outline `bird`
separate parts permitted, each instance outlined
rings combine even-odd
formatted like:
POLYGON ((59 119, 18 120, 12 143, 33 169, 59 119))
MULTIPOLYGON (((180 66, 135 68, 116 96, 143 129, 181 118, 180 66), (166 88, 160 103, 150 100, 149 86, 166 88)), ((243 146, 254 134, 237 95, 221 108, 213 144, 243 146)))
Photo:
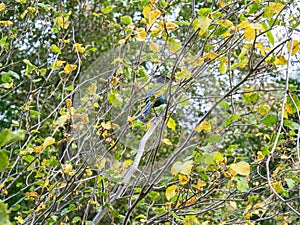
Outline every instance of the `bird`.
MULTIPOLYGON (((144 104, 145 103, 141 113, 137 116, 137 119, 141 121, 142 120, 144 119, 151 109, 152 107, 155 108, 167 103, 167 94, 161 92, 154 88, 150 89, 145 98, 144 104)), ((161 87, 166 84, 170 82, 170 78, 164 75, 156 75, 152 77, 153 79, 152 81, 157 85, 161 87)))

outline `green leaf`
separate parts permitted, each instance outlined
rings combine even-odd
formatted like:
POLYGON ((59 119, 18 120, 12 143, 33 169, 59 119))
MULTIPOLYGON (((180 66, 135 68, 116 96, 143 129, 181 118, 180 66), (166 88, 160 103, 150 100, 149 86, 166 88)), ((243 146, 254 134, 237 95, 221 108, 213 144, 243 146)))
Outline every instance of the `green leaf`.
MULTIPOLYGON (((275 41, 273 35, 271 31, 268 31, 266 34, 269 41, 273 46, 275 41)), ((265 30, 269 30, 269 26, 264 22, 262 23, 261 23, 264 29, 265 30)))
POLYGON ((35 110, 30 110, 29 113, 30 111, 30 116, 34 116, 32 117, 37 116, 41 113, 35 110))
POLYGON ((109 7, 102 8, 101 11, 103 14, 107 14, 111 12, 114 8, 114 6, 107 6, 109 7))
POLYGON ((215 159, 213 155, 209 154, 204 154, 202 158, 202 162, 208 165, 215 164, 215 159))
POLYGON ((294 180, 289 178, 285 178, 285 182, 286 182, 289 188, 289 189, 293 189, 295 186, 295 181, 294 180))
POLYGON ((80 216, 76 216, 72 219, 72 223, 74 223, 74 224, 81 221, 81 217, 80 216))
MULTIPOLYGON (((18 210, 22 207, 20 206, 22 205, 18 204, 14 206, 14 208, 13 206, 11 210, 14 211, 20 211, 18 210)), ((1 225, 1 221, 0 223, 1 225)), ((1 214, 1 213, 0 212, 0 214, 1 214)))
POLYGON ((160 198, 160 196, 159 192, 153 191, 152 191, 147 195, 152 199, 157 199, 159 196, 160 198))
POLYGON ((212 11, 212 9, 208 8, 202 8, 198 11, 198 15, 201 16, 208 16, 212 11))
POLYGON ((42 3, 37 3, 36 5, 40 8, 46 10, 44 11, 54 10, 54 9, 51 5, 42 3))
POLYGON ((121 107, 123 102, 123 100, 121 96, 119 95, 117 91, 112 91, 108 96, 108 101, 115 107, 121 107))
POLYGON ((165 211, 165 209, 163 208, 155 208, 155 214, 158 215, 163 214, 165 211))
POLYGON ((262 119, 262 121, 265 125, 269 126, 273 126, 277 121, 277 117, 275 115, 271 114, 269 115, 268 115, 262 119))
POLYGON ((122 16, 121 18, 121 22, 122 22, 127 25, 130 25, 128 24, 132 23, 132 18, 129 16, 122 16))
POLYGON ((0 150, 0 171, 8 165, 9 161, 7 156, 3 150, 0 150))
POLYGON ((282 3, 278 2, 276 3, 272 3, 268 6, 266 8, 263 15, 266 19, 271 19, 273 16, 274 15, 280 12, 280 10, 285 6, 282 3))
POLYGON ((249 186, 247 181, 246 178, 242 177, 239 177, 237 180, 237 189, 241 192, 245 192, 249 190, 249 186))
POLYGON ((26 161, 29 162, 29 163, 33 161, 35 157, 31 155, 26 155, 22 158, 26 161))
POLYGON ((179 51, 182 47, 181 43, 179 42, 181 41, 176 40, 173 38, 169 38, 169 49, 171 53, 174 53, 179 54, 180 51, 179 51))
POLYGON ((207 143, 211 143, 212 144, 220 142, 222 139, 222 137, 216 134, 212 134, 206 141, 207 143))
POLYGON ((73 85, 69 85, 71 86, 66 87, 67 92, 68 91, 72 91, 74 89, 73 85))
POLYGON ((29 73, 35 69, 36 69, 36 66, 31 63, 28 59, 24 59, 23 61, 26 65, 25 74, 24 72, 25 76, 30 77, 29 74, 29 73))
POLYGON ((12 142, 23 140, 24 140, 25 136, 25 130, 20 130, 12 132, 11 130, 7 129, 3 129, 0 133, 0 149, 3 146, 12 142))
POLYGON ((7 208, 7 204, 5 204, 0 201, 0 224, 3 225, 11 225, 11 223, 9 219, 9 214, 7 208))
POLYGON ((9 70, 8 72, 3 72, 1 73, 2 77, 1 78, 2 82, 11 82, 14 81, 10 78, 13 77, 17 79, 20 79, 20 76, 18 74, 13 71, 9 70))
POLYGON ((220 102, 219 106, 224 109, 226 110, 229 109, 229 104, 224 100, 221 102, 220 102))
POLYGON ((56 45, 52 44, 54 45, 51 45, 50 50, 54 53, 61 54, 62 53, 60 48, 56 45))
POLYGON ((4 36, 4 37, 0 39, 0 47, 7 50, 9 49, 9 42, 7 42, 7 40, 8 36, 4 36))

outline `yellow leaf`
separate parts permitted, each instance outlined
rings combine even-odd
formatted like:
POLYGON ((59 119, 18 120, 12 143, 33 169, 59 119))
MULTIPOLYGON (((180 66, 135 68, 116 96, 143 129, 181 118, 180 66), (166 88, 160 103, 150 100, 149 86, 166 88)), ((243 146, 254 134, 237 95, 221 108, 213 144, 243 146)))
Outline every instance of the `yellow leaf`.
POLYGON ((101 13, 99 13, 93 12, 92 15, 98 17, 99 17, 103 14, 101 13))
POLYGON ((237 209, 237 203, 234 201, 229 201, 230 206, 234 209, 237 209))
POLYGON ((202 34, 206 32, 211 23, 211 19, 210 19, 206 16, 200 16, 199 18, 195 19, 194 24, 193 22, 193 26, 194 30, 197 30, 199 27, 202 31, 202 34))
POLYGON ((203 130, 205 130, 207 132, 211 132, 211 124, 205 121, 201 122, 201 124, 197 126, 194 130, 199 133, 203 130))
POLYGON ((38 212, 46 208, 46 206, 44 202, 43 202, 36 208, 36 212, 38 212))
POLYGON ((249 219, 252 215, 252 213, 251 212, 247 212, 245 216, 245 217, 249 219))
POLYGON ((221 25, 225 27, 229 27, 233 26, 233 23, 229 20, 220 20, 216 22, 216 24, 221 25))
POLYGON ((18 216, 13 218, 20 224, 24 224, 25 222, 21 215, 18 216))
POLYGON ((272 175, 272 177, 275 177, 278 173, 279 171, 283 169, 283 167, 282 166, 278 166, 274 171, 272 175))
POLYGON ((203 180, 199 179, 197 183, 196 188, 199 190, 201 190, 201 187, 205 187, 206 185, 206 184, 203 180))
POLYGON ((174 119, 170 117, 168 120, 167 125, 168 129, 169 127, 170 129, 175 131, 176 129, 176 123, 174 119))
POLYGON ((269 105, 261 105, 259 109, 259 113, 262 115, 267 115, 269 113, 270 109, 271 109, 269 105))
POLYGON ((162 23, 155 23, 151 28, 151 33, 152 37, 154 37, 160 34, 161 32, 164 28, 161 24, 162 23))
POLYGON ((261 42, 257 42, 256 45, 259 49, 262 54, 262 56, 265 56, 266 55, 265 50, 261 42))
POLYGON ((137 117, 135 116, 131 116, 133 117, 128 116, 127 120, 130 125, 132 125, 134 120, 136 120, 137 117))
POLYGON ((149 16, 149 14, 152 8, 150 5, 146 5, 143 10, 142 13, 145 18, 148 18, 149 16))
POLYGON ((201 66, 203 64, 204 60, 204 58, 200 57, 199 56, 193 64, 193 66, 201 66))
POLYGON ((72 100, 70 99, 66 99, 66 104, 68 108, 72 107, 72 100))
POLYGON ((172 144, 170 140, 166 138, 163 138, 162 141, 162 143, 167 144, 165 145, 171 146, 172 144))
POLYGON ((177 30, 178 29, 178 25, 174 23, 170 22, 166 22, 165 25, 166 29, 169 30, 177 30))
POLYGON ((241 23, 236 26, 236 28, 237 30, 246 28, 247 27, 251 24, 250 23, 249 21, 242 21, 241 23))
POLYGON ((91 200, 90 203, 90 204, 100 206, 99 202, 91 200))
POLYGON ((4 3, 0 3, 0 12, 4 10, 5 10, 6 6, 4 3))
POLYGON ((62 29, 68 29, 68 28, 70 24, 70 22, 66 20, 68 20, 68 17, 60 16, 56 18, 56 22, 59 24, 62 29))
POLYGON ((152 51, 155 52, 159 52, 159 46, 153 42, 151 41, 149 46, 152 51))
POLYGON ((182 79, 186 79, 190 78, 192 74, 191 73, 188 69, 187 67, 183 67, 182 70, 175 75, 176 79, 180 80, 182 79))
MULTIPOLYGON (((294 56, 300 49, 300 42, 297 41, 299 40, 293 40, 292 45, 292 51, 291 55, 294 56)), ((290 42, 288 42, 287 47, 289 53, 290 51, 290 42)))
POLYGON ((275 57, 275 61, 274 62, 275 65, 286 65, 287 64, 287 60, 285 59, 284 55, 282 55, 278 57, 275 57))
POLYGON ((88 176, 91 176, 93 173, 91 169, 89 168, 88 167, 85 171, 88 176))
POLYGON ((144 41, 146 38, 147 34, 144 28, 140 28, 139 27, 138 32, 136 35, 136 40, 139 41, 144 41))
POLYGON ((261 151, 258 151, 257 154, 257 159, 258 161, 264 159, 265 157, 261 151))
POLYGON ((283 117, 286 119, 288 119, 288 114, 286 110, 286 108, 283 113, 283 117))
POLYGON ((119 45, 122 45, 126 43, 126 39, 120 39, 118 42, 119 45))
POLYGON ((166 190, 166 197, 168 201, 172 198, 177 194, 177 189, 178 189, 177 185, 174 184, 174 185, 169 186, 166 190))
POLYGON ((293 112, 292 108, 290 104, 286 103, 285 106, 286 111, 290 114, 293 114, 293 112))
POLYGON ((45 147, 49 146, 55 143, 55 139, 51 137, 47 137, 44 141, 43 145, 41 146, 45 147))
POLYGON ((223 0, 219 0, 218 5, 220 7, 225 7, 226 5, 224 1, 223 0))
POLYGON ((250 41, 254 40, 256 34, 255 29, 253 29, 249 27, 247 27, 244 32, 244 36, 246 40, 250 42, 250 41))
POLYGON ((210 52, 205 55, 205 58, 212 59, 216 58, 218 55, 218 54, 211 50, 210 52))
POLYGON ((250 23, 249 26, 252 30, 253 29, 262 30, 263 28, 263 26, 261 24, 257 23, 250 23))
POLYGON ((48 180, 47 178, 41 186, 42 188, 46 188, 49 184, 49 178, 48 180))
POLYGON ((59 67, 63 65, 66 61, 63 61, 59 60, 55 62, 55 67, 59 67))
POLYGON ((63 172, 66 173, 70 173, 73 169, 73 168, 71 164, 65 164, 61 167, 63 168, 63 172))
POLYGON ((192 167, 193 167, 193 162, 194 161, 190 160, 185 162, 178 161, 174 163, 171 169, 171 171, 172 175, 176 176, 179 172, 180 173, 184 175, 190 175, 192 167))
POLYGON ((274 190, 278 193, 282 193, 284 190, 284 189, 281 183, 279 182, 275 182, 273 185, 274 190))
POLYGON ((266 8, 264 12, 264 17, 268 19, 271 19, 273 16, 274 15, 280 12, 284 6, 282 3, 278 2, 276 3, 272 3, 268 6, 266 8))
POLYGON ((98 158, 96 162, 96 167, 100 170, 102 170, 104 168, 106 161, 106 159, 104 158, 98 158))
POLYGON ((234 175, 238 174, 244 176, 249 176, 250 174, 250 165, 246 162, 242 162, 244 161, 240 162, 229 165, 229 171, 234 175))
POLYGON ((112 124, 109 120, 108 122, 102 122, 101 125, 104 129, 108 130, 112 129, 112 124))
POLYGON ((219 70, 220 74, 226 74, 227 70, 228 66, 227 68, 227 63, 221 63, 219 67, 219 70))
POLYGON ((196 202, 197 201, 196 197, 193 197, 189 199, 185 204, 185 206, 188 206, 196 202))
POLYGON ((28 7, 27 10, 32 13, 33 13, 37 10, 33 7, 28 7))
POLYGON ((13 22, 9 21, 0 21, 0 25, 3 24, 6 26, 10 26, 13 25, 13 22))
POLYGON ((97 85, 94 83, 92 83, 88 88, 88 94, 93 95, 95 95, 97 90, 97 85))
POLYGON ((149 25, 151 25, 156 22, 157 18, 161 15, 161 12, 160 11, 156 9, 156 10, 149 12, 148 17, 149 21, 149 25))
POLYGON ((38 153, 42 151, 43 150, 43 146, 35 146, 32 151, 33 152, 37 152, 38 153))
POLYGON ((5 83, 3 86, 4 88, 9 89, 12 87, 13 87, 13 82, 9 83, 5 83))
POLYGON ((179 177, 180 185, 182 185, 186 184, 189 180, 189 178, 187 176, 179 174, 178 177, 179 177))
POLYGON ((168 43, 170 43, 169 48, 170 52, 173 53, 179 54, 180 51, 179 51, 182 47, 181 43, 180 42, 180 41, 175 40, 170 42, 168 43))
POLYGON ((27 192, 25 193, 25 197, 39 197, 38 193, 33 191, 34 192, 27 192))
POLYGON ((124 168, 127 168, 133 164, 133 160, 125 160, 122 164, 124 168))
POLYGON ((246 221, 247 225, 255 225, 249 220, 246 221))
POLYGON ((81 46, 83 45, 79 43, 75 43, 75 47, 78 52, 80 53, 84 53, 85 52, 85 48, 81 46))
POLYGON ((67 64, 64 68, 64 72, 65 74, 69 74, 73 71, 76 70, 77 66, 78 65, 71 64, 67 64))

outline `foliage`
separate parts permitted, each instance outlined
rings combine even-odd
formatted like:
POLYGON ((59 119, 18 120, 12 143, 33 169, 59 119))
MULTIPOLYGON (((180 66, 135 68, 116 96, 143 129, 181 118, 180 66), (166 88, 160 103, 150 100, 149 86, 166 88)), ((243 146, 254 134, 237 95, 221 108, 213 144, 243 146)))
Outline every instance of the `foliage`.
POLYGON ((299 13, 294 10, 296 4, 292 1, 153 1, 38 1, 19 0, 0 2, 0 118, 0 180, 0 224, 185 224, 296 224, 299 217, 300 156, 299 151, 299 111, 298 82, 290 79, 293 67, 299 60, 299 13), (153 102, 162 95, 167 96, 167 103, 154 109, 142 120, 136 119, 145 105, 145 97, 152 88, 158 89, 149 99, 153 102), (159 87, 151 82, 153 76, 166 75, 172 82, 159 87))

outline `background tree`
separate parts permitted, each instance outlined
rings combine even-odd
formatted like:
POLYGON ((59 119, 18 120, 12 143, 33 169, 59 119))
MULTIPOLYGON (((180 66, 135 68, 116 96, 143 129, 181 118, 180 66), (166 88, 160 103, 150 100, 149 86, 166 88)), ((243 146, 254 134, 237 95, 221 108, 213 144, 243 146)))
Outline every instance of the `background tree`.
POLYGON ((1 224, 190 224, 295 224, 299 217, 299 102, 296 81, 290 82, 293 65, 298 64, 299 39, 297 1, 128 1, 53 1, 49 2, 19 0, 0 3, 0 23, 1 123, 0 142, 1 198, 0 209, 4 216, 0 218, 1 224), (146 101, 155 104, 157 98, 167 96, 166 103, 150 111, 143 119, 138 117, 143 110, 147 94, 153 88, 157 90, 146 101), (152 82, 154 76, 167 76, 171 81, 160 87, 152 82))

